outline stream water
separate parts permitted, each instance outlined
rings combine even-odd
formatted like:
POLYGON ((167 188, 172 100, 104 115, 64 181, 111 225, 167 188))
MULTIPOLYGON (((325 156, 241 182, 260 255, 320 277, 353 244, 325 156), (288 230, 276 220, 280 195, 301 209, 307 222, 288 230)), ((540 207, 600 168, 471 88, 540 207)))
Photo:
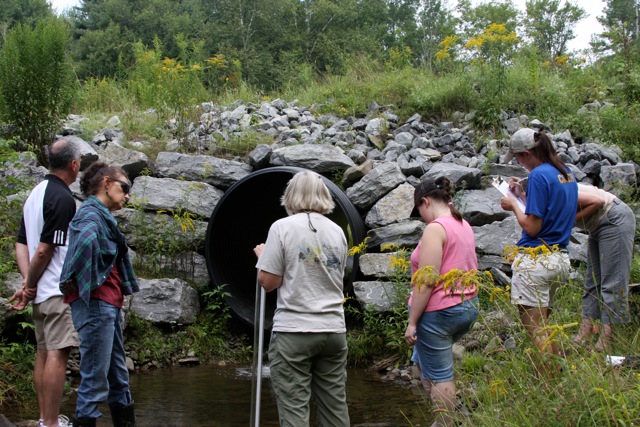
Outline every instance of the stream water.
MULTIPOLYGON (((130 384, 136 405, 136 413, 139 427, 162 426, 198 426, 207 427, 230 426, 249 426, 251 417, 251 394, 252 386, 250 366, 199 366, 195 367, 177 367, 131 376, 130 384)), ((418 387, 409 387, 379 381, 367 371, 353 369, 348 371, 347 394, 352 426, 429 426, 431 417, 426 408, 424 396, 418 387)), ((278 426, 277 408, 268 378, 262 382, 261 415, 261 426, 278 426)), ((98 422, 99 427, 111 426, 108 407, 102 409, 104 415, 98 422)), ((74 410, 74 399, 68 399, 63 405, 61 413, 71 415, 74 410)))

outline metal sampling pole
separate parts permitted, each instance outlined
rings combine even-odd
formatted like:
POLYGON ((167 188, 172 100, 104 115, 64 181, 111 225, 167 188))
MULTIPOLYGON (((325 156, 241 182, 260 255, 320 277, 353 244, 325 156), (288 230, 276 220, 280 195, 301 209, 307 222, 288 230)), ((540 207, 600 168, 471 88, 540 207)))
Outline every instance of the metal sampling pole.
POLYGON ((254 320, 254 344, 253 361, 252 386, 251 427, 260 427, 260 409, 262 381, 262 360, 264 341, 264 327, 266 294, 256 278, 256 292, 254 320))

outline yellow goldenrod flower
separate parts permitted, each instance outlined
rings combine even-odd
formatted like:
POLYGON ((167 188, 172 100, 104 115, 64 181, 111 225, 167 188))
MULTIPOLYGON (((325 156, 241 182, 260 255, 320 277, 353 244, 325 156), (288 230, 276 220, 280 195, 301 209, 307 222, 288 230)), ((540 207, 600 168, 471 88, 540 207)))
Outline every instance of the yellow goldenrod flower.
POLYGON ((367 248, 367 242, 369 239, 369 237, 366 237, 361 243, 349 249, 348 254, 348 256, 353 256, 358 254, 365 253, 367 248))

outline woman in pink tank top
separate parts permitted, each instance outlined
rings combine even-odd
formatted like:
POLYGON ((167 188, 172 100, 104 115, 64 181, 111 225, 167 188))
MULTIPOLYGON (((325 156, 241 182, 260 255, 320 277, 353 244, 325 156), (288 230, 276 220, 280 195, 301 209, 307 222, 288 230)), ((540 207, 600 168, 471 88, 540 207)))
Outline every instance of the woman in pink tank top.
MULTIPOLYGON (((421 284, 412 283, 413 288, 409 302, 410 312, 405 338, 408 345, 415 345, 422 374, 422 384, 434 403, 436 417, 433 426, 447 426, 453 424, 453 414, 457 407, 453 371, 452 345, 468 332, 478 316, 478 306, 477 291, 475 287, 455 286, 445 289, 442 283, 436 279, 429 283, 421 284)), ((428 224, 418 245, 411 257, 412 273, 424 267, 430 268, 437 275, 442 276, 455 269, 465 272, 477 269, 477 259, 475 251, 475 238, 472 229, 453 205, 451 183, 447 177, 423 181, 415 188, 414 195, 415 204, 421 216, 428 224)))

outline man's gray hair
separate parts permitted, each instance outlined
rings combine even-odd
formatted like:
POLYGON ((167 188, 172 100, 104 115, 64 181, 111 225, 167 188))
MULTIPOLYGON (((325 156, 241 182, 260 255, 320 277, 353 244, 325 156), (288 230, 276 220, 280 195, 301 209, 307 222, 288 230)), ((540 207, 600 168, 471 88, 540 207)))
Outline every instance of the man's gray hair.
POLYGON ((80 155, 79 147, 76 143, 65 139, 55 141, 49 148, 48 152, 49 168, 51 171, 62 170, 66 169, 73 160, 77 159, 80 155))

